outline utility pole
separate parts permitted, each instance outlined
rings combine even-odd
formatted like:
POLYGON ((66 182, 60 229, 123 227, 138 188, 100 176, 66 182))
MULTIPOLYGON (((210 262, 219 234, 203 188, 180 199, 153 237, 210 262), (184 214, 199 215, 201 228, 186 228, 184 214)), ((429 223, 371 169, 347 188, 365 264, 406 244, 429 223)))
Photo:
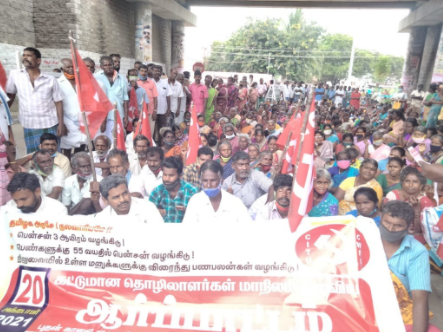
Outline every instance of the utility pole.
POLYGON ((268 60, 267 73, 269 76, 270 65, 270 61, 275 58, 271 58, 271 53, 269 53, 268 56, 268 60))
POLYGON ((353 37, 353 41, 351 55, 349 68, 348 75, 348 83, 349 81, 350 83, 353 70, 354 59, 355 53, 355 37, 353 37))

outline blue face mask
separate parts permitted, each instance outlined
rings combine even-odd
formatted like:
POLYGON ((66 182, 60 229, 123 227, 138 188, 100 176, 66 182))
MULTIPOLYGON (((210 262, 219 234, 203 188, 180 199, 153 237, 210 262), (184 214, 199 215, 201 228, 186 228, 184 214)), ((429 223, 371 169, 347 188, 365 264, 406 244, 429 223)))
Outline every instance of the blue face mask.
POLYGON ((221 189, 221 180, 219 184, 216 188, 205 189, 202 185, 202 189, 207 196, 209 197, 213 197, 217 196, 221 189))
POLYGON ((143 81, 146 81, 147 80, 147 76, 141 76, 139 73, 138 75, 139 79, 143 81))
POLYGON ((173 145, 176 143, 174 142, 170 142, 164 141, 165 144, 169 146, 173 145))

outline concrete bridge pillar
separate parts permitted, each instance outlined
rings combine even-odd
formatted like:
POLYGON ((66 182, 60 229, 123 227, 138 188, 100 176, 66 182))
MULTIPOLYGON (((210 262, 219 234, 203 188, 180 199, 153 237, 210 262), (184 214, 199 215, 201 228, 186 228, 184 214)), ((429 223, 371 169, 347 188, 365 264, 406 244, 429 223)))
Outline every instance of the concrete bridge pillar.
POLYGON ((416 89, 418 82, 421 63, 427 31, 427 27, 414 27, 411 31, 408 46, 403 73, 401 81, 401 85, 403 85, 404 89, 409 95, 412 91, 416 89))
POLYGON ((418 84, 424 84, 424 88, 426 91, 428 87, 432 80, 432 76, 434 71, 434 63, 435 65, 440 40, 442 33, 442 24, 438 24, 440 25, 429 26, 427 30, 426 38, 423 53, 419 74, 418 84))
POLYGON ((136 60, 142 61, 143 63, 148 62, 152 62, 152 11, 151 4, 144 2, 135 2, 135 50, 134 55, 136 60))

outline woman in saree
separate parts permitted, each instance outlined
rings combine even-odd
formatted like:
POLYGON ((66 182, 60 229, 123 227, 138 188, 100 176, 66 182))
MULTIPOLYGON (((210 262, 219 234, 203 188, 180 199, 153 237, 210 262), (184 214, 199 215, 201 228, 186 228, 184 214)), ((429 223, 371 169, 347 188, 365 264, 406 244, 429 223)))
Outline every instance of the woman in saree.
POLYGON ((406 165, 415 165, 415 161, 414 158, 408 150, 409 147, 411 147, 418 153, 422 155, 428 154, 430 150, 431 140, 426 137, 426 128, 422 126, 419 126, 415 128, 410 141, 405 147, 406 155, 406 165))
POLYGON ((354 196, 354 200, 356 204, 357 209, 351 211, 346 214, 348 215, 352 215, 355 217, 362 216, 373 219, 378 227, 380 223, 380 214, 379 203, 378 199, 377 194, 372 188, 362 187, 355 191, 354 196))
POLYGON ((238 88, 235 86, 233 77, 229 77, 228 79, 227 88, 227 110, 229 110, 236 105, 238 94, 238 88))
POLYGON ((436 83, 431 83, 429 89, 426 93, 422 103, 424 107, 423 108, 423 120, 426 121, 428 120, 428 117, 430 109, 432 105, 431 103, 430 105, 430 100, 433 98, 436 93, 438 87, 436 83))
POLYGON ((360 105, 361 93, 360 93, 358 88, 356 88, 356 89, 352 91, 351 96, 350 105, 356 110, 360 109, 360 105))
POLYGON ((372 145, 374 150, 370 153, 370 158, 374 159, 378 162, 385 159, 389 157, 391 149, 388 145, 384 144, 383 139, 383 133, 379 131, 375 131, 372 136, 373 140, 373 145, 372 145))
POLYGON ((250 136, 252 136, 252 132, 254 128, 252 124, 253 122, 253 114, 250 112, 248 112, 245 117, 245 120, 241 122, 241 133, 243 134, 247 134, 250 136))
POLYGON ((430 163, 431 164, 440 163, 438 164, 443 164, 443 136, 441 135, 433 135, 431 138, 430 148, 430 152, 424 156, 424 160, 430 163))
POLYGON ((435 207, 436 203, 427 196, 424 193, 427 180, 423 174, 415 167, 407 166, 400 172, 400 177, 401 189, 397 189, 393 190, 387 194, 384 200, 384 203, 391 201, 403 201, 409 203, 414 210, 414 222, 409 230, 419 238, 422 238, 422 230, 420 220, 420 215, 422 210, 427 207, 435 207))
POLYGON ((316 179, 315 177, 313 185, 314 191, 314 198, 313 206, 311 210, 308 214, 309 218, 310 217, 336 216, 338 213, 338 202, 336 198, 328 191, 332 185, 332 181, 330 173, 324 169, 318 169, 316 179))
POLYGON ((217 83, 217 80, 212 80, 212 76, 208 75, 205 78, 205 82, 208 92, 208 97, 206 105, 205 120, 205 124, 208 125, 212 117, 215 107, 215 103, 217 96, 218 92, 216 88, 215 87, 217 83))
POLYGON ((320 131, 316 131, 314 136, 315 140, 315 155, 314 164, 317 169, 322 168, 334 158, 333 149, 333 144, 329 141, 327 141, 324 133, 320 131))
POLYGON ((384 143, 390 145, 390 146, 399 144, 399 137, 403 135, 404 135, 404 120, 405 122, 404 113, 400 110, 394 110, 392 113, 392 117, 393 121, 389 124, 390 133, 384 135, 383 137, 384 143))
POLYGON ((356 209, 354 198, 354 194, 356 190, 362 187, 368 187, 373 189, 376 191, 379 202, 381 202, 383 198, 383 192, 382 188, 375 178, 377 171, 378 165, 377 161, 370 159, 365 159, 361 164, 359 171, 359 175, 355 177, 351 177, 344 180, 336 191, 335 196, 339 202, 339 214, 343 215, 347 213, 352 210, 356 209))
POLYGON ((257 84, 258 83, 254 82, 251 87, 249 91, 249 99, 248 97, 249 110, 255 111, 257 105, 257 101, 259 96, 259 93, 257 88, 257 84))
POLYGON ((253 143, 249 145, 248 150, 248 154, 252 165, 257 161, 260 151, 259 145, 257 143, 253 143))
POLYGON ((391 157, 388 161, 387 167, 388 173, 384 173, 380 174, 377 178, 378 183, 380 184, 383 190, 383 195, 385 196, 393 190, 399 189, 401 188, 400 177, 401 171, 404 165, 404 161, 398 157, 391 157))
POLYGON ((346 179, 352 177, 358 176, 359 170, 351 166, 351 160, 348 150, 340 151, 336 156, 337 161, 336 162, 337 165, 330 168, 328 170, 332 177, 333 183, 331 189, 330 187, 330 191, 333 195, 337 191, 341 183, 346 179))
POLYGON ((215 157, 214 160, 220 163, 223 168, 223 179, 225 179, 234 173, 234 169, 232 167, 232 163, 231 158, 233 154, 231 145, 228 141, 224 140, 218 144, 218 156, 215 157))
POLYGON ((398 146, 402 146, 403 147, 405 146, 412 141, 412 135, 416 127, 418 127, 418 123, 416 118, 412 117, 407 117, 404 123, 404 134, 399 136, 398 142, 398 146))
POLYGON ((283 151, 279 150, 279 147, 276 142, 277 142, 278 137, 272 136, 270 136, 267 141, 267 143, 265 146, 265 150, 268 150, 272 152, 272 165, 274 169, 279 165, 282 160, 283 155, 283 151))
POLYGON ((443 106, 443 84, 440 84, 438 88, 437 93, 433 96, 429 102, 431 105, 426 126, 427 128, 436 127, 437 125, 437 121, 443 106))
POLYGON ((261 128, 256 128, 254 132, 254 136, 252 140, 254 142, 252 143, 257 143, 259 146, 259 150, 261 151, 265 150, 264 147, 265 146, 267 142, 265 137, 264 134, 264 130, 261 128))
POLYGON ((239 86, 239 90, 237 99, 236 104, 238 111, 239 112, 243 111, 244 108, 248 99, 248 90, 245 82, 241 82, 239 86))
POLYGON ((212 130, 213 134, 219 139, 223 133, 223 129, 224 125, 228 123, 230 121, 225 117, 223 117, 219 119, 219 120, 214 126, 212 130))
POLYGON ((218 92, 217 96, 215 97, 216 101, 216 111, 220 112, 224 115, 226 111, 228 98, 228 90, 224 82, 222 78, 218 79, 218 84, 217 88, 218 92))

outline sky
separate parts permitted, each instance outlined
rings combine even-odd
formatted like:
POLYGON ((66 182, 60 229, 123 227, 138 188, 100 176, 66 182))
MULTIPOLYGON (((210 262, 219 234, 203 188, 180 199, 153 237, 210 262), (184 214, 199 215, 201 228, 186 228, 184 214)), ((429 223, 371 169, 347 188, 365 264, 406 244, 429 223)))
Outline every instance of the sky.
MULTIPOLYGON (((398 25, 402 18, 408 16, 409 10, 345 9, 303 9, 304 14, 307 21, 315 21, 325 28, 329 33, 340 33, 354 36, 356 48, 372 50, 387 54, 398 56, 405 56, 409 37, 409 33, 398 33, 398 25)), ((245 24, 247 16, 257 19, 276 18, 287 19, 292 9, 286 8, 207 7, 191 7, 191 11, 197 16, 197 28, 185 28, 185 68, 190 68, 196 62, 202 61, 205 54, 210 55, 210 47, 213 41, 226 41, 237 30, 245 24)))

